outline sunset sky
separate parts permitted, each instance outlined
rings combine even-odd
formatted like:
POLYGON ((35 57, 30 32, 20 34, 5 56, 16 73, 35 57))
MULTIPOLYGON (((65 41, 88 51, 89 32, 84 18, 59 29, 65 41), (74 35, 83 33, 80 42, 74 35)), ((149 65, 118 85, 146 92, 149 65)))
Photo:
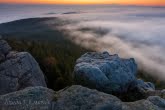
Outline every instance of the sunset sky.
POLYGON ((19 3, 28 4, 124 4, 128 5, 126 4, 142 5, 164 5, 165 7, 165 0, 0 0, 0 3, 16 3, 17 5, 17 3, 21 4, 19 3))

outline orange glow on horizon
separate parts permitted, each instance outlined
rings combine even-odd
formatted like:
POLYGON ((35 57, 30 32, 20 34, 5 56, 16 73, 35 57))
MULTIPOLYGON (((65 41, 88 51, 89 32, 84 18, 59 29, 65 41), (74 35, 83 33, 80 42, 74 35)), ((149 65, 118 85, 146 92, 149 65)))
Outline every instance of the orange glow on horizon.
POLYGON ((131 4, 136 5, 152 5, 165 6, 165 0, 137 0, 139 1, 135 0, 123 0, 125 1, 121 0, 30 0, 32 1, 28 0, 0 0, 0 3, 4 3, 19 4, 116 4, 131 5, 131 4))

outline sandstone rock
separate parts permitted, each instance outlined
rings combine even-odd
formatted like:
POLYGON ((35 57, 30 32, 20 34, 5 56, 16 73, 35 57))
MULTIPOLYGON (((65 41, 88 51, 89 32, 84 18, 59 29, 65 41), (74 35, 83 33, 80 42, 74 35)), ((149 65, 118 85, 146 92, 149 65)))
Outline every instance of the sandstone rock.
POLYGON ((33 86, 46 86, 46 85, 45 81, 44 76, 38 64, 35 60, 29 53, 25 52, 15 53, 12 52, 7 55, 7 60, 1 63, 0 64, 0 94, 4 94, 15 91, 26 88, 26 87, 33 86))
POLYGON ((135 59, 122 59, 117 56, 119 55, 111 55, 107 52, 100 53, 98 52, 92 52, 82 55, 77 61, 74 70, 74 76, 76 84, 78 84, 86 86, 91 88, 95 88, 101 91, 108 93, 116 92, 121 93, 126 92, 128 88, 131 84, 133 82, 136 80, 137 65, 134 60, 135 59))
POLYGON ((73 85, 57 92, 55 92, 49 89, 42 87, 29 87, 19 91, 0 96, 0 109, 3 110, 164 110, 163 105, 164 103, 161 102, 162 99, 156 100, 151 98, 146 100, 141 100, 134 102, 123 102, 115 96, 101 92, 76 85, 73 85))

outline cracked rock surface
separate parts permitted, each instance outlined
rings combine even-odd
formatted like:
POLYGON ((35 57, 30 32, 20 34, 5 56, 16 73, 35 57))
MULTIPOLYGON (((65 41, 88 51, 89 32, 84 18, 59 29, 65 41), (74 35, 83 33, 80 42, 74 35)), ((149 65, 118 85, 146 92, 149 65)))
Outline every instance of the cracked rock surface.
POLYGON ((98 52, 88 52, 80 57, 77 61, 74 70, 74 78, 76 82, 76 84, 79 84, 87 87, 94 88, 107 93, 123 93, 127 92, 130 87, 132 88, 136 88, 140 91, 150 90, 154 90, 155 88, 153 84, 148 82, 149 83, 145 83, 144 81, 136 79, 137 69, 137 65, 134 59, 133 58, 129 59, 125 59, 121 58, 117 55, 111 55, 107 52, 102 52, 104 53, 98 52))
POLYGON ((29 53, 25 52, 17 52, 11 51, 11 48, 6 41, 1 38, 0 39, 0 95, 16 91, 31 86, 42 86, 46 87, 46 85, 43 73, 40 68, 38 64, 35 60, 29 53))
POLYGON ((104 92, 109 93, 115 92, 120 93, 126 92, 128 88, 131 84, 133 82, 136 80, 137 64, 136 64, 134 59, 122 59, 117 55, 111 55, 107 52, 102 52, 104 53, 98 52, 90 52, 83 55, 77 60, 74 70, 74 75, 76 83, 79 84, 92 88, 95 88, 99 90, 104 92))
POLYGON ((165 110, 165 99, 163 99, 157 96, 153 96, 146 99, 133 102, 123 102, 115 96, 108 94, 84 87, 78 85, 74 85, 69 87, 68 87, 59 91, 55 92, 47 88, 43 87, 30 87, 26 88, 23 90, 15 92, 0 96, 0 109, 7 110, 165 110))

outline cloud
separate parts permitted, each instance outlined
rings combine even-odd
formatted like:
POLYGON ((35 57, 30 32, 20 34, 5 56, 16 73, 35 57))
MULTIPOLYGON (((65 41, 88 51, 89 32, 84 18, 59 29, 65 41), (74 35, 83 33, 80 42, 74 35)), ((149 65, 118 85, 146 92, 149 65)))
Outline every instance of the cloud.
MULTIPOLYGON (((123 10, 119 7, 116 8, 106 8, 103 10, 97 10, 97 12, 94 11, 76 16, 68 17, 67 16, 67 20, 78 21, 66 25, 59 28, 64 30, 69 36, 68 38, 74 42, 86 48, 89 48, 98 51, 108 51, 111 53, 116 54, 116 53, 125 58, 133 57, 138 63, 139 69, 145 70, 146 72, 165 80, 165 67, 164 69, 165 63, 165 30, 164 32, 165 26, 165 17, 163 13, 164 8, 157 8, 153 10, 149 7, 145 7, 141 8, 141 7, 132 8, 128 7, 123 10)), ((66 18, 61 18, 65 20, 66 18)))

